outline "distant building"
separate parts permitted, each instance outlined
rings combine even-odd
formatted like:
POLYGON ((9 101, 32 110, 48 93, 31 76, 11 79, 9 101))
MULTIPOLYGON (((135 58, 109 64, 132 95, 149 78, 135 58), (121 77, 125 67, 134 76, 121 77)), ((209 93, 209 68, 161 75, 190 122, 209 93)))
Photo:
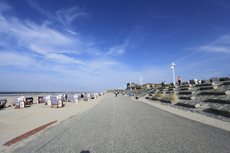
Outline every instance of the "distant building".
POLYGON ((139 85, 134 83, 135 82, 131 83, 127 83, 127 90, 136 90, 139 85))

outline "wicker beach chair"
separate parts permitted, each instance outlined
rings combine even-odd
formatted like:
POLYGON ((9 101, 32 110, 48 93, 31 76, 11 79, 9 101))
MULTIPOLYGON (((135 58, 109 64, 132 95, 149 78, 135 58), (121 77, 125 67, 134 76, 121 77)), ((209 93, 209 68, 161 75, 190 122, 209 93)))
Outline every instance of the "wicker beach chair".
POLYGON ((7 99, 8 98, 0 98, 1 107, 0 108, 5 108, 6 107, 7 99))
POLYGON ((79 98, 78 94, 70 94, 68 97, 69 102, 73 102, 78 103, 78 96, 79 98))
POLYGON ((43 99, 46 105, 51 105, 51 103, 50 96, 52 95, 48 95, 44 97, 43 98, 43 99))
POLYGON ((85 94, 84 95, 84 101, 89 101, 90 99, 90 95, 91 94, 87 93, 85 94))
POLYGON ((43 96, 38 96, 38 103, 44 103, 45 102, 43 98, 43 96))
POLYGON ((219 80, 219 78, 217 77, 213 77, 211 78, 212 82, 218 82, 219 80))
POLYGON ((27 108, 26 107, 25 97, 23 96, 18 97, 13 99, 15 105, 15 109, 23 108, 27 108))
POLYGON ((33 97, 30 96, 25 98, 26 100, 26 104, 31 105, 33 104, 33 97))
POLYGON ((58 108, 63 107, 63 95, 61 94, 54 94, 56 95, 52 95, 50 96, 51 104, 51 108, 58 108))

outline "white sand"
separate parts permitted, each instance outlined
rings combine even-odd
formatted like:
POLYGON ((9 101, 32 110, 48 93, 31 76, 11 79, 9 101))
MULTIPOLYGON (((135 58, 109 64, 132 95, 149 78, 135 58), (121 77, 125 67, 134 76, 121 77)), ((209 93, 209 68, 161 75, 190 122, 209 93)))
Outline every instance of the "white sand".
POLYGON ((7 108, 3 109, 0 110, 0 125, 1 129, 0 140, 0 152, 6 149, 8 150, 11 146, 1 146, 5 143, 23 134, 46 124, 57 120, 58 121, 50 126, 55 126, 73 116, 78 115, 88 110, 101 102, 106 96, 107 95, 100 96, 96 99, 92 99, 89 101, 79 101, 78 105, 77 103, 64 102, 65 106, 61 108, 51 108, 51 106, 46 105, 43 103, 37 104, 37 96, 31 95, 25 95, 28 96, 33 96, 34 100, 34 104, 30 107, 18 109, 14 109, 15 107, 16 106, 10 107, 8 107, 8 106, 12 101, 13 103, 13 98, 18 97, 18 96, 5 97, 8 99, 7 106, 7 108))
MULTIPOLYGON (((209 125, 225 130, 230 131, 230 124, 229 122, 225 122, 220 120, 209 117, 200 114, 189 112, 191 111, 186 111, 175 108, 168 106, 163 105, 156 101, 152 101, 142 98, 141 98, 137 100, 153 106, 168 112, 184 117, 195 121, 203 123, 209 125)), ((136 101, 136 99, 132 97, 132 100, 136 101)))

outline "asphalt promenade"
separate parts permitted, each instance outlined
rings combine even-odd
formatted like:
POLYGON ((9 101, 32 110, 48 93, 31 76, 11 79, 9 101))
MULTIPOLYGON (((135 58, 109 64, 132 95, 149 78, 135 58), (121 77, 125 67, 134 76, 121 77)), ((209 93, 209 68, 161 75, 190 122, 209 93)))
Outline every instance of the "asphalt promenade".
POLYGON ((202 152, 217 153, 215 152, 227 153, 230 149, 230 132, 181 117, 159 109, 144 103, 132 100, 128 97, 120 95, 116 98, 114 94, 109 94, 102 102, 86 112, 78 116, 72 118, 68 121, 50 130, 45 134, 38 137, 21 148, 14 150, 14 152, 56 152, 93 153, 93 152, 102 153, 106 152, 113 153, 119 153, 130 152, 134 153, 139 152, 176 152, 174 153, 183 152, 202 152))

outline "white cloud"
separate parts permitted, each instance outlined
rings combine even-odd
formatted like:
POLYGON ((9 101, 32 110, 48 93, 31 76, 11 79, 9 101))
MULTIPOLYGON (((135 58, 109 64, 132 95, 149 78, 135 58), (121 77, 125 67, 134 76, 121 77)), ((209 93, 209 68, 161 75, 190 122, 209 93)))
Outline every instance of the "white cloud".
POLYGON ((190 50, 198 51, 213 52, 226 53, 230 53, 230 36, 228 35, 227 35, 220 37, 220 38, 213 42, 212 42, 209 44, 197 47, 189 48, 187 49, 190 50))
POLYGON ((54 16, 54 14, 44 10, 35 0, 28 0, 29 4, 34 8, 47 17, 51 20, 56 21, 67 27, 70 26, 73 21, 77 18, 81 16, 88 16, 88 13, 87 13, 83 11, 78 7, 77 6, 67 9, 61 9, 56 11, 55 14, 54 16))
POLYGON ((82 61, 78 60, 75 59, 62 54, 50 53, 52 54, 47 54, 46 56, 47 60, 51 60, 58 63, 68 64, 72 64, 71 63, 84 65, 84 63, 82 61))
POLYGON ((1 59, 0 61, 0 65, 3 66, 8 66, 8 65, 17 67, 22 68, 31 68, 33 64, 34 63, 35 63, 34 57, 32 56, 28 56, 30 55, 14 52, 1 51, 0 54, 1 59))
POLYGON ((66 31, 74 35, 77 35, 77 33, 70 30, 66 29, 66 31))
POLYGON ((210 46, 202 46, 195 49, 197 49, 198 50, 212 52, 221 52, 230 53, 230 48, 224 47, 210 46))
POLYGON ((110 51, 107 51, 107 54, 110 55, 115 55, 113 56, 122 55, 124 53, 126 48, 127 48, 128 44, 129 44, 127 40, 121 45, 118 45, 113 47, 108 50, 110 51))
POLYGON ((78 8, 80 7, 72 7, 72 8, 64 10, 65 9, 60 10, 59 9, 56 13, 59 23, 60 21, 63 25, 68 26, 70 25, 72 21, 76 19, 76 18, 80 16, 84 16, 88 15, 87 13, 83 12, 78 8))

